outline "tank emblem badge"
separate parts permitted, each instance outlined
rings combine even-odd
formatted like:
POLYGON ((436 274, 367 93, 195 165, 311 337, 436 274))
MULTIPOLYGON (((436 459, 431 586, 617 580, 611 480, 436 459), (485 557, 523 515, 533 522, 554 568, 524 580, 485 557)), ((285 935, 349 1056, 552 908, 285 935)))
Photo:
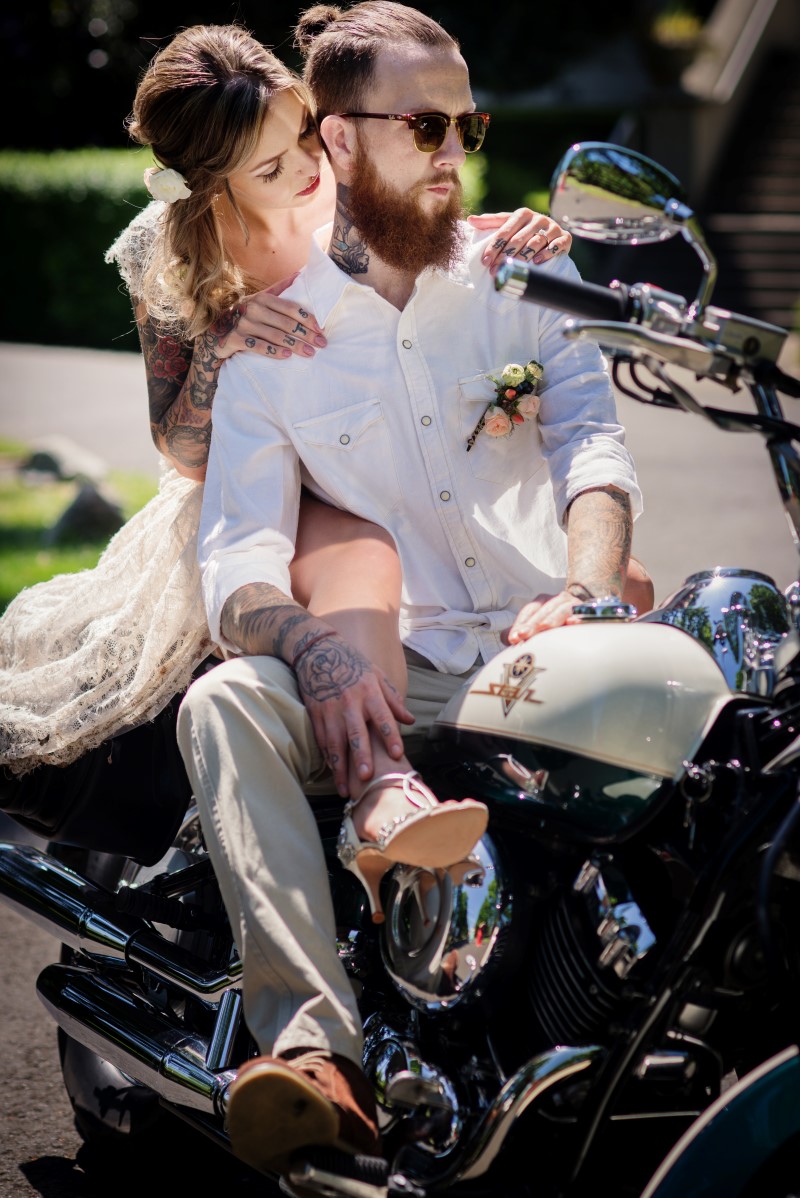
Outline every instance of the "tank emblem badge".
POLYGON ((534 697, 533 679, 545 668, 536 666, 534 656, 530 653, 525 653, 508 663, 504 663, 502 681, 489 683, 486 690, 473 689, 472 693, 495 696, 500 699, 504 717, 508 715, 518 701, 537 703, 542 701, 534 697))

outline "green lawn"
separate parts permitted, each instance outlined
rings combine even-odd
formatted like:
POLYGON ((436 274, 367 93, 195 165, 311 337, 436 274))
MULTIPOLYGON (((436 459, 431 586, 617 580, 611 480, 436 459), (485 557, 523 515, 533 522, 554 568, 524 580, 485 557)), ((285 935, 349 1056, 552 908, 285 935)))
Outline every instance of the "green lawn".
MULTIPOLYGON (((34 482, 26 479, 18 470, 26 455, 26 447, 0 439, 0 611, 4 610, 13 597, 23 588, 56 575, 94 567, 108 539, 49 546, 46 542, 46 533, 76 496, 80 484, 41 478, 34 482)), ((156 493, 157 483, 146 476, 111 471, 102 489, 118 503, 127 520, 156 493)))

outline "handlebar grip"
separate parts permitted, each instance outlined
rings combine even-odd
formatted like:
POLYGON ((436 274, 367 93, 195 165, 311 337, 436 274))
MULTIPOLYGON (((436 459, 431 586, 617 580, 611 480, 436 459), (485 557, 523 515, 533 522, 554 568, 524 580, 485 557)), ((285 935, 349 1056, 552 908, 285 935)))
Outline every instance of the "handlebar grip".
POLYGON ((629 318, 628 288, 623 284, 610 288, 586 282, 569 280, 557 277, 519 260, 507 258, 497 270, 494 281, 496 290, 533 302, 552 307, 581 318, 622 322, 629 318))

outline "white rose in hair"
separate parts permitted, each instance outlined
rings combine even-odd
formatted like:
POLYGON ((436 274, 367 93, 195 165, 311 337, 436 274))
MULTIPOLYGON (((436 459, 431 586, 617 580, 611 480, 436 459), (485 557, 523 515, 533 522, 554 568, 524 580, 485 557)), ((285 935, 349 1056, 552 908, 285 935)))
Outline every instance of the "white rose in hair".
POLYGON ((188 198, 191 194, 191 190, 187 187, 185 178, 174 169, 147 168, 144 172, 144 181, 147 188, 153 198, 169 203, 182 199, 188 198))

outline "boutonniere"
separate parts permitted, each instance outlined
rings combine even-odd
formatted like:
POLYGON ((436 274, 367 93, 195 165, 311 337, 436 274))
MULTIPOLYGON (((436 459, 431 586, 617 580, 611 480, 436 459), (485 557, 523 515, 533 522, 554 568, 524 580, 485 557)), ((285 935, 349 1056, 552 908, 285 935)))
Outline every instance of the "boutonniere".
POLYGON ((468 452, 472 448, 478 435, 482 432, 491 437, 509 437, 514 430, 514 426, 536 417, 539 410, 540 400, 536 392, 544 377, 543 367, 537 360, 531 360, 524 367, 516 363, 506 364, 499 379, 492 375, 485 375, 495 386, 495 398, 488 405, 468 440, 466 448, 468 452))

